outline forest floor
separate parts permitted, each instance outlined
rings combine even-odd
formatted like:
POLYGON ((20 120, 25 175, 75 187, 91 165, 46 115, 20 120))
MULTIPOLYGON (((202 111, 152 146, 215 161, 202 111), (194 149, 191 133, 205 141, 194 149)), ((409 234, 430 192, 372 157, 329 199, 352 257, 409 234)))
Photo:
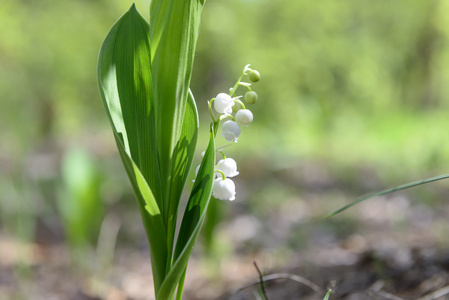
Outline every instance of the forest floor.
MULTIPOLYGON (((312 188, 303 192, 299 198, 291 197, 274 209, 249 215, 245 207, 235 208, 216 229, 217 243, 210 248, 212 253, 205 255, 205 247, 199 243, 189 264, 185 287, 185 300, 265 299, 285 299, 322 300, 326 292, 332 288, 330 299, 356 300, 361 299, 416 299, 420 300, 449 299, 449 203, 439 202, 435 208, 410 199, 407 194, 395 194, 370 200, 328 220, 324 218, 329 211, 329 205, 318 200, 327 201, 327 195, 317 195, 312 188), (260 287, 260 275, 264 281, 264 293, 260 287), (263 274, 259 274, 256 265, 263 274)), ((118 208, 110 214, 109 223, 110 233, 106 234, 101 247, 84 253, 71 253, 62 236, 52 232, 42 222, 38 222, 35 241, 24 242, 0 228, 0 299, 11 300, 98 300, 154 299, 150 263, 143 232, 136 209, 126 215, 116 213, 122 209, 118 208)), ((276 174, 282 181, 283 174, 276 174)))

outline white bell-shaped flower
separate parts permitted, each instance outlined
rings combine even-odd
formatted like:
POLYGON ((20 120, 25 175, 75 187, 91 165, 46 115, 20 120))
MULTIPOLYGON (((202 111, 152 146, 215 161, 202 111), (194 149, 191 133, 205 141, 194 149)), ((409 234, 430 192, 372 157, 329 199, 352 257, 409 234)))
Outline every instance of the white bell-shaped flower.
POLYGON ((248 126, 253 120, 253 115, 251 111, 247 109, 241 109, 236 113, 235 117, 235 121, 240 125, 248 126))
POLYGON ((231 179, 227 178, 223 180, 223 179, 224 178, 220 177, 216 179, 215 178, 214 182, 212 194, 214 198, 221 200, 227 200, 231 201, 235 200, 235 185, 233 181, 231 179))
POLYGON ((240 126, 235 122, 230 120, 227 121, 222 124, 222 132, 221 136, 225 138, 227 142, 228 142, 232 141, 237 142, 239 136, 241 132, 240 126))
POLYGON ((226 177, 233 177, 238 175, 239 173, 237 170, 237 165, 234 159, 230 158, 226 158, 219 161, 216 166, 216 169, 222 172, 225 176, 226 177))
POLYGON ((233 98, 232 100, 231 96, 225 93, 221 93, 216 96, 216 97, 213 103, 214 104, 214 108, 217 112, 221 114, 225 114, 225 116, 230 115, 232 112, 232 108, 235 104, 233 98))

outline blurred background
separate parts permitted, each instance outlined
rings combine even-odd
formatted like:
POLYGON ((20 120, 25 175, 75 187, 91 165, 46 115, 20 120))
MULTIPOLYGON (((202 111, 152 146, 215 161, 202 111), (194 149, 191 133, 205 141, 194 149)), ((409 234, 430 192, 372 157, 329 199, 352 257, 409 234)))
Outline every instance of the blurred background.
MULTIPOLYGON (((258 278, 251 261, 255 260, 267 272, 293 266, 352 264, 355 254, 371 249, 384 253, 399 248, 406 250, 417 244, 445 250, 449 248, 448 207, 448 183, 444 181, 371 200, 329 220, 324 219, 327 214, 362 195, 408 182, 449 172, 449 117, 449 2, 441 0, 324 1, 208 0, 204 9, 191 86, 200 112, 201 128, 195 167, 206 144, 209 120, 206 101, 231 88, 246 63, 261 73, 261 81, 253 85, 259 96, 259 102, 248 107, 254 114, 254 124, 244 129, 238 143, 225 152, 237 161, 240 173, 236 179, 237 199, 233 203, 215 202, 190 267, 187 286, 189 299, 212 299, 228 289, 258 278)), ((0 16, 0 299, 147 299, 151 289, 151 275, 145 237, 131 188, 120 160, 100 98, 96 81, 96 61, 100 46, 109 29, 133 2, 114 0, 1 0, 0 16)), ((148 17, 148 1, 140 0, 135 3, 143 16, 148 17)))

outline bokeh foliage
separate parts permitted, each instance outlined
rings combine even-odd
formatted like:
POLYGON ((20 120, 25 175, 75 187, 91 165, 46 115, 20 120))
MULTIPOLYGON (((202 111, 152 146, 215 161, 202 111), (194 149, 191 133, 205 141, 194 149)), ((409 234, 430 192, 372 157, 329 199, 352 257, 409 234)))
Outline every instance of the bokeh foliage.
MULTIPOLYGON (((335 171, 334 176, 357 177, 361 168, 375 169, 383 179, 401 183, 446 172, 449 159, 448 135, 449 83, 449 4, 444 0, 356 1, 325 1, 208 0, 205 6, 194 68, 192 87, 201 113, 203 141, 199 145, 205 147, 208 118, 206 108, 206 100, 227 89, 244 64, 249 63, 261 72, 263 81, 258 87, 259 103, 252 108, 258 125, 252 126, 239 141, 239 151, 266 161, 268 166, 275 169, 290 166, 292 161, 322 161, 335 171)), ((4 0, 0 8, 0 122, 2 142, 0 149, 1 182, 7 191, 3 196, 19 200, 18 193, 33 198, 38 193, 44 202, 57 194, 42 190, 41 183, 46 182, 45 189, 54 189, 61 172, 58 163, 62 153, 76 144, 82 144, 105 161, 118 159, 98 93, 95 70, 99 46, 110 26, 131 3, 120 1, 96 1, 4 0), (16 193, 16 186, 30 187, 31 192, 16 193), (38 154, 43 152, 52 154, 53 160, 38 154)), ((122 171, 119 163, 107 164, 107 172, 122 171)), ((130 186, 118 184, 114 192, 129 193, 130 186)), ((148 3, 142 0, 136 3, 141 11, 147 11, 148 3)), ((11 203, 2 199, 0 204, 11 203)))
MULTIPOLYGON (((260 143, 250 141, 255 151, 264 140, 266 154, 285 154, 289 157, 316 158, 329 160, 336 164, 343 163, 347 166, 366 163, 388 168, 399 176, 407 173, 396 172, 395 164, 414 172, 415 177, 429 167, 437 167, 440 161, 448 159, 447 147, 442 146, 447 140, 447 134, 440 128, 446 128, 449 93, 448 50, 448 5, 443 1, 429 1, 416 0, 391 2, 347 1, 291 1, 279 3, 272 1, 234 1, 228 2, 212 1, 206 6, 197 62, 198 69, 209 74, 202 79, 212 78, 206 85, 222 87, 221 76, 227 77, 229 72, 237 72, 229 60, 238 63, 252 61, 263 75, 264 84, 261 88, 261 103, 255 107, 257 118, 263 120, 254 133, 260 143), (198 62, 204 60, 208 62, 205 66, 198 62)), ((195 80, 196 85, 204 85, 204 80, 195 80)))

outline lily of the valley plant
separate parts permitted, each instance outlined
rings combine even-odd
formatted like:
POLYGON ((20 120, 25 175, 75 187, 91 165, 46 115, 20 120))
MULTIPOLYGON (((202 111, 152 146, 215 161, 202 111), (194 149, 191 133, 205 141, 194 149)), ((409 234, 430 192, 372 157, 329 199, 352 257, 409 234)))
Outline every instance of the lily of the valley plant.
POLYGON ((237 88, 241 86, 248 89, 244 99, 251 105, 257 101, 257 94, 251 90, 250 83, 241 81, 246 74, 253 83, 259 80, 260 74, 246 66, 234 87, 227 93, 221 93, 209 102, 209 108, 212 119, 208 145, 197 172, 178 233, 176 223, 181 195, 190 170, 196 146, 199 123, 197 109, 193 96, 189 89, 194 55, 199 29, 201 13, 205 0, 151 0, 149 23, 138 13, 134 5, 117 21, 108 34, 101 48, 98 61, 98 79, 101 96, 109 119, 120 155, 134 190, 146 233, 148 237, 156 300, 181 299, 187 263, 202 226, 210 199, 235 200, 235 186, 231 178, 238 174, 236 162, 223 154, 223 148, 216 149, 215 139, 222 123, 222 137, 229 142, 237 142, 242 126, 246 126, 253 121, 253 116, 236 94, 237 88), (223 157, 216 163, 217 153, 223 157), (212 104, 217 115, 212 110, 212 104))

